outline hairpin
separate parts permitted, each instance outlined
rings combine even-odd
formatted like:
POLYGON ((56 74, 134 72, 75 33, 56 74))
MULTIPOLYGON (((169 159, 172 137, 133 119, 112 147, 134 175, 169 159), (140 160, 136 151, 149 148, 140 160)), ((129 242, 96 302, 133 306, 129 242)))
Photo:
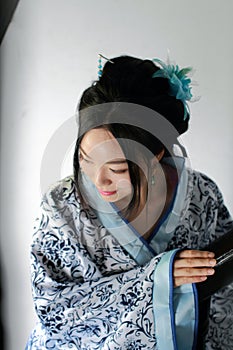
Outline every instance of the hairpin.
POLYGON ((99 54, 98 65, 98 70, 99 68, 98 73, 98 74, 99 79, 102 75, 102 61, 101 57, 102 58, 111 63, 114 64, 114 62, 101 54, 99 54))

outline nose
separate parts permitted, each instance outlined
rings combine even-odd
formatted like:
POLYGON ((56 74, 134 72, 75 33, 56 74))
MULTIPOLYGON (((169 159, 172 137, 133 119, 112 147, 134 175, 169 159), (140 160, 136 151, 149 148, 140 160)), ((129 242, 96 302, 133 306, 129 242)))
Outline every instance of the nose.
POLYGON ((105 186, 107 185, 111 185, 112 183, 112 181, 109 175, 108 170, 103 167, 100 167, 96 172, 95 179, 95 183, 97 187, 105 186))

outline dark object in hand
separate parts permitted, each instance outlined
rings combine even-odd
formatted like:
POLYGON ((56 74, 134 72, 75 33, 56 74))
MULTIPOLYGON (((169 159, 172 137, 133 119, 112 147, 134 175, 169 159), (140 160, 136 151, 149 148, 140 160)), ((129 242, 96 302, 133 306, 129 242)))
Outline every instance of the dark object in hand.
POLYGON ((198 290, 199 298, 203 300, 210 297, 213 294, 222 288, 225 287, 233 282, 233 228, 226 234, 225 234, 204 248, 203 250, 214 252, 217 263, 214 268, 215 268, 215 275, 208 277, 206 281, 196 284, 198 290))

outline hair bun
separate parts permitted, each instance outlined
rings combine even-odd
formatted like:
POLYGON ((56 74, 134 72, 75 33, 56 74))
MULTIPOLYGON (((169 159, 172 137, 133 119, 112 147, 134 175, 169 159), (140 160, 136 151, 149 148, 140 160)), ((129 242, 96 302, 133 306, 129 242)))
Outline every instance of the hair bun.
POLYGON ((157 66, 150 60, 144 60, 129 56, 119 56, 121 57, 112 58, 106 62, 103 68, 101 76, 90 88, 86 90, 81 99, 79 109, 82 109, 97 104, 109 102, 126 102, 139 104, 152 109, 164 116, 177 130, 181 134, 188 130, 189 112, 184 122, 185 106, 182 100, 178 99, 171 94, 171 88, 169 78, 162 69, 157 66))

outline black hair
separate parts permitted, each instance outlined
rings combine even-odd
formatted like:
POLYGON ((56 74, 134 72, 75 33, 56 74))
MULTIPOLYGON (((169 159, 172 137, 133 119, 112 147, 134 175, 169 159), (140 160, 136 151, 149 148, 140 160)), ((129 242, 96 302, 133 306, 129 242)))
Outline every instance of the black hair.
MULTIPOLYGON (((184 121, 184 106, 182 101, 177 99, 169 94, 170 87, 168 79, 160 77, 152 78, 153 73, 161 69, 149 60, 144 60, 129 56, 120 56, 107 61, 103 69, 102 75, 98 81, 94 81, 92 85, 83 92, 78 106, 79 118, 79 129, 74 156, 74 176, 75 182, 79 196, 83 200, 79 187, 79 147, 83 137, 86 132, 94 127, 103 127, 112 133, 114 137, 122 141, 119 142, 126 157, 126 159, 136 159, 143 155, 128 145, 127 140, 133 140, 144 146, 151 151, 153 155, 157 155, 163 150, 165 150, 165 156, 171 155, 173 143, 177 143, 177 139, 170 138, 168 145, 165 146, 160 140, 147 130, 141 127, 134 125, 132 116, 130 122, 128 122, 128 116, 125 117, 126 122, 120 123, 116 123, 118 113, 123 111, 118 107, 122 103, 128 103, 143 106, 155 111, 164 117, 177 131, 177 135, 184 133, 188 128, 189 114, 184 121), (109 103, 110 107, 105 114, 98 106, 109 103), (94 110, 90 108, 95 106, 94 110)), ((138 207, 140 200, 140 190, 141 182, 140 169, 138 165, 131 161, 127 160, 129 169, 130 178, 134 189, 134 193, 128 208, 130 210, 138 207)))

